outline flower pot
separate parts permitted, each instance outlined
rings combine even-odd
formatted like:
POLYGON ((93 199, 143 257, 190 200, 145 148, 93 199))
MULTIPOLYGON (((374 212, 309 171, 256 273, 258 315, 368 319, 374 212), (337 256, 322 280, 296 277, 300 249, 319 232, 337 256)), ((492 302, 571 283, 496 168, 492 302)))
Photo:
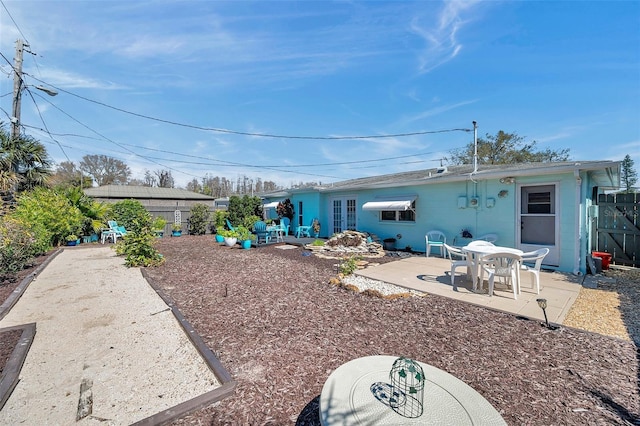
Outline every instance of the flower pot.
POLYGON ((67 241, 66 245, 69 246, 76 246, 77 244, 77 240, 72 240, 74 241, 67 241))
POLYGON ((237 240, 237 238, 233 237, 225 237, 224 240, 225 245, 232 247, 236 244, 237 240))
POLYGON ((222 235, 216 234, 215 238, 216 242, 221 243, 225 242, 224 241, 224 237, 222 235))
POLYGON ((384 250, 390 251, 391 250, 395 250, 396 239, 394 238, 388 238, 383 240, 383 244, 384 250))
POLYGON ((177 237, 181 236, 181 231, 180 230, 176 230, 172 231, 172 237, 177 237))
POLYGON ((243 249, 250 249, 251 247, 251 240, 243 240, 241 244, 243 249))

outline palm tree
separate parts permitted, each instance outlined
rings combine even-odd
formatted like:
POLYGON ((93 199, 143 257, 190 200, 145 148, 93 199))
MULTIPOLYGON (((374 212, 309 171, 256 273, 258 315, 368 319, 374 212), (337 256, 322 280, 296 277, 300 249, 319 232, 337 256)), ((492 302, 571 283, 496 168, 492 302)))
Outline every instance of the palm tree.
POLYGON ((4 123, 0 122, 0 188, 7 190, 13 189, 18 191, 22 191, 34 188, 45 184, 47 177, 51 175, 50 162, 46 149, 41 143, 32 137, 27 135, 19 135, 12 138, 4 127, 4 123))

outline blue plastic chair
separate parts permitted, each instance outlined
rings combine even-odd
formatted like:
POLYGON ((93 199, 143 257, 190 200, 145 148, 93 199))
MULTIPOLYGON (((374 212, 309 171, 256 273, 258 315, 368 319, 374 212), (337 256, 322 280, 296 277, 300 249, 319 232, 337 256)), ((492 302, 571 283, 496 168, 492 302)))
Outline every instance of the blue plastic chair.
POLYGON ((270 238, 270 234, 267 230, 267 228, 266 223, 262 221, 259 221, 254 224, 253 228, 255 233, 256 233, 256 244, 261 244, 259 243, 263 240, 265 244, 269 243, 270 238))
POLYGON ((436 230, 432 230, 427 233, 425 237, 426 241, 426 257, 429 257, 432 247, 438 248, 442 257, 446 257, 446 250, 444 246, 446 242, 446 237, 444 233, 436 230))
POLYGON ((290 224, 290 219, 287 217, 283 217, 280 222, 280 226, 282 230, 283 234, 283 236, 287 236, 289 232, 290 224))

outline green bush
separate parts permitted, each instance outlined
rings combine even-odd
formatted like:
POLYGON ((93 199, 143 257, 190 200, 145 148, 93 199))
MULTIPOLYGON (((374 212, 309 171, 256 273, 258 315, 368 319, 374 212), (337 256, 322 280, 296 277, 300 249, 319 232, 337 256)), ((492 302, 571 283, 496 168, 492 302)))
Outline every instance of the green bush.
POLYGON ((112 204, 109 208, 107 215, 111 220, 116 220, 119 226, 124 226, 127 232, 139 232, 146 228, 151 228, 153 220, 151 215, 139 201, 131 199, 129 200, 125 200, 112 204))
POLYGON ((346 275, 350 275, 354 273, 357 269, 357 261, 361 259, 358 257, 352 257, 345 259, 340 263, 339 268, 340 273, 341 273, 346 276, 346 275))
MULTIPOLYGON (((262 214, 262 202, 261 197, 244 195, 243 197, 236 196, 232 196, 229 198, 228 217, 231 223, 235 226, 245 224, 245 218, 252 216, 256 216, 259 218, 262 214)), ((254 221, 249 226, 249 228, 253 226, 254 221)))
POLYGON ((80 210, 69 202, 68 198, 63 194, 57 191, 41 187, 38 187, 31 191, 20 194, 16 208, 10 215, 16 219, 27 229, 32 230, 38 247, 47 249, 52 246, 64 244, 66 236, 72 234, 80 234, 84 223, 84 218, 80 210))
POLYGON ((154 246, 157 240, 153 231, 154 221, 151 215, 139 201, 131 199, 112 204, 107 215, 117 221, 119 226, 124 226, 127 231, 126 236, 115 245, 116 254, 125 256, 125 265, 130 267, 143 266, 156 266, 162 264, 164 260, 163 256, 156 250, 154 246))
POLYGON ((116 254, 125 256, 125 265, 129 267, 137 267, 142 266, 146 267, 153 266, 160 266, 164 261, 164 257, 155 249, 154 245, 157 240, 149 227, 145 230, 139 230, 128 233, 126 237, 116 244, 116 254))
POLYGON ((190 210, 189 229, 189 233, 193 235, 203 235, 206 233, 207 225, 210 219, 211 215, 209 208, 206 204, 199 203, 192 206, 190 210))
POLYGON ((25 226, 15 219, 5 218, 0 224, 0 276, 3 280, 9 278, 15 277, 15 274, 23 269, 32 262, 35 256, 42 253, 36 242, 34 234, 25 228, 25 226))

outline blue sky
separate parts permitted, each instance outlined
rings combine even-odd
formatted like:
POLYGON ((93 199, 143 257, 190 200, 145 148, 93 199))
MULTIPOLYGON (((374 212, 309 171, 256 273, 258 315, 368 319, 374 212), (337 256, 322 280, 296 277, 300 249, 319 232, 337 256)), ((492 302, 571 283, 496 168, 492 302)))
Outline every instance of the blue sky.
POLYGON ((105 154, 127 162, 136 178, 142 178, 144 171, 170 170, 179 187, 206 174, 236 180, 239 175, 273 181, 282 186, 311 181, 326 183, 351 178, 436 167, 451 149, 462 147, 473 140, 473 132, 445 130, 470 129, 475 119, 479 135, 513 132, 538 143, 538 149, 570 149, 571 160, 621 160, 629 153, 640 170, 640 1, 522 1, 518 2, 362 1, 24 1, 3 0, 0 6, 0 118, 8 124, 14 83, 10 74, 17 39, 26 39, 30 45, 23 68, 27 85, 56 87, 61 92, 53 98, 33 88, 23 94, 21 120, 29 133, 44 143, 53 160, 79 162, 83 155, 105 154), (420 134, 379 138, 337 139, 304 138, 399 135, 408 133, 420 134), (259 133, 291 137, 261 137, 259 133))

